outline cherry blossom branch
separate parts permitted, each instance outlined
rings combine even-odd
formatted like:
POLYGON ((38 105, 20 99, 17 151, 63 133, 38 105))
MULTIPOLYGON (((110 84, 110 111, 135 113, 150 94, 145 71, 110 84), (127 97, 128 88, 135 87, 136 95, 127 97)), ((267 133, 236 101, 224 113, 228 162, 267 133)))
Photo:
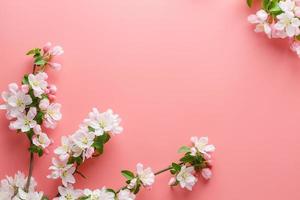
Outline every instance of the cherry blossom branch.
POLYGON ((155 177, 158 175, 169 171, 173 176, 169 182, 170 186, 180 185, 181 188, 185 188, 192 191, 192 188, 198 180, 195 175, 196 173, 201 172, 203 178, 207 180, 211 178, 212 174, 211 169, 211 157, 210 153, 214 151, 215 147, 212 145, 208 144, 208 138, 206 137, 197 138, 196 136, 191 138, 193 145, 192 147, 184 146, 179 149, 179 153, 184 153, 183 158, 182 156, 179 163, 173 163, 168 167, 153 173, 150 167, 144 169, 144 166, 140 163, 137 164, 136 168, 136 173, 128 170, 124 170, 120 173, 126 178, 126 185, 117 190, 109 189, 105 187, 93 191, 88 189, 81 190, 73 189, 72 183, 64 187, 60 185, 59 190, 59 195, 55 199, 59 200, 64 199, 67 197, 73 199, 79 200, 90 199, 122 200, 133 200, 136 198, 136 194, 140 191, 141 186, 146 187, 150 187, 155 181, 155 177))
POLYGON ((57 123, 61 118, 60 109, 61 105, 53 102, 55 100, 56 86, 48 84, 47 80, 48 76, 44 71, 48 67, 59 69, 61 65, 52 61, 55 57, 63 54, 63 49, 59 46, 52 47, 51 43, 47 43, 43 49, 39 48, 34 48, 26 53, 34 58, 32 73, 24 75, 21 85, 14 83, 9 84, 8 91, 2 92, 2 98, 5 103, 0 105, 0 110, 6 110, 6 117, 10 122, 9 129, 26 134, 30 144, 29 148, 30 156, 28 173, 28 177, 26 177, 20 172, 17 173, 14 178, 12 177, 2 180, 0 187, 0 199, 10 199, 14 198, 36 200, 45 199, 42 192, 35 192, 36 183, 32 177, 34 166, 34 155, 35 153, 41 156, 47 151, 47 147, 52 143, 47 134, 43 132, 42 128, 55 128, 57 123))
MULTIPOLYGON (((24 191, 27 192, 28 192, 30 184, 33 171, 34 159, 34 153, 32 152, 30 152, 30 158, 29 163, 28 176, 24 191)), ((34 64, 33 67, 32 74, 35 74, 36 66, 36 64, 34 64)), ((30 147, 32 144, 32 138, 28 138, 30 143, 30 147)))
MULTIPOLYGON (((268 38, 273 39, 283 39, 288 38, 290 45, 291 50, 293 51, 300 57, 300 0, 261 0, 261 7, 256 13, 249 16, 248 19, 249 22, 256 25, 255 32, 261 32, 265 33, 268 38)), ((246 0, 248 6, 252 8, 253 2, 254 4, 253 0, 246 0)))

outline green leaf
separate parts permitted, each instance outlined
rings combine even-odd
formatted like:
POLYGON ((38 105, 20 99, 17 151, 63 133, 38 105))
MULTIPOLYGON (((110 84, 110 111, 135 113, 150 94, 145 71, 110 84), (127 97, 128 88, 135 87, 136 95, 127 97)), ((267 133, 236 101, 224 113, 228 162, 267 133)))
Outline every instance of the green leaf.
POLYGON ((131 180, 135 177, 134 173, 128 170, 125 170, 121 171, 121 173, 127 180, 131 180))
POLYGON ((251 8, 253 3, 253 0, 247 0, 247 4, 249 8, 251 8))
POLYGON ((294 37, 296 38, 296 39, 300 41, 300 35, 298 35, 294 37))
POLYGON ((269 6, 269 11, 271 15, 276 16, 282 13, 283 12, 279 6, 278 2, 274 1, 272 1, 269 6))
POLYGON ((133 189, 133 193, 136 194, 139 192, 140 188, 141 185, 139 181, 138 181, 135 188, 133 189))
POLYGON ((44 115, 44 113, 40 111, 39 111, 36 116, 35 119, 38 124, 41 125, 43 121, 44 115))
POLYGON ((39 57, 39 58, 35 60, 34 64, 38 65, 39 66, 44 66, 46 63, 46 61, 39 57))
POLYGON ((41 50, 40 48, 35 48, 30 50, 25 54, 28 55, 35 55, 40 54, 41 50))
POLYGON ((43 196, 41 200, 48 200, 50 199, 46 196, 43 196))
POLYGON ((32 153, 37 153, 40 158, 43 154, 43 149, 40 147, 36 146, 32 144, 29 148, 29 151, 32 153))
POLYGON ((29 140, 31 140, 34 134, 34 133, 33 129, 31 129, 27 132, 26 133, 26 134, 29 140))
POLYGON ((88 127, 89 132, 95 132, 95 129, 93 127, 89 126, 88 127))
POLYGON ((172 168, 175 170, 173 171, 180 172, 181 168, 181 166, 180 165, 176 163, 172 163, 172 168))
POLYGON ((22 80, 22 84, 26 84, 29 85, 28 76, 28 74, 25 74, 22 80))
POLYGON ((263 0, 262 5, 263 9, 267 11, 269 10, 269 5, 271 1, 272 0, 263 0))
POLYGON ((116 193, 113 189, 107 188, 106 191, 109 192, 116 194, 116 193))
POLYGON ((190 152, 190 147, 184 146, 182 146, 178 151, 178 153, 185 153, 190 152))
POLYGON ((186 155, 182 158, 180 160, 181 162, 188 163, 192 163, 195 159, 195 157, 188 154, 186 155))
POLYGON ((70 157, 68 161, 68 164, 78 163, 76 164, 78 165, 82 164, 83 160, 81 156, 77 156, 79 157, 70 157))

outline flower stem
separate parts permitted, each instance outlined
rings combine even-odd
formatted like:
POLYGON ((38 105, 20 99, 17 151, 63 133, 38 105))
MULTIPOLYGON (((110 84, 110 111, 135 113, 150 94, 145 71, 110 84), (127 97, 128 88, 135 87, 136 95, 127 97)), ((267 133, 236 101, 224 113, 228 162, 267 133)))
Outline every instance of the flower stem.
MULTIPOLYGON (((30 185, 32 175, 33 171, 34 159, 34 153, 32 152, 30 152, 30 158, 29 167, 27 181, 24 189, 25 189, 26 192, 28 192, 30 185)), ((33 68, 33 69, 32 73, 35 74, 36 69, 36 65, 34 63, 33 68)), ((29 138, 30 143, 30 147, 32 144, 32 138, 29 138)))
POLYGON ((30 155, 30 159, 29 170, 26 184, 25 189, 26 192, 28 192, 30 185, 32 175, 34 162, 34 153, 31 152, 30 155))
MULTIPOLYGON (((172 169, 172 166, 170 166, 168 167, 158 171, 155 173, 153 174, 156 176, 163 173, 172 169)), ((127 188, 127 185, 120 188, 120 189, 115 192, 118 193, 122 190, 127 188)), ((182 165, 185 163, 182 162, 180 163, 178 163, 178 165, 182 165)))

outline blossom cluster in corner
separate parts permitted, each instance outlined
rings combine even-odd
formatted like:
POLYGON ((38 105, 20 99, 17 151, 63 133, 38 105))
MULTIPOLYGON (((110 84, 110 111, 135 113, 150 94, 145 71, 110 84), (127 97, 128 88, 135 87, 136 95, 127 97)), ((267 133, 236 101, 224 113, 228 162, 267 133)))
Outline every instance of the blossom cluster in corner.
MULTIPOLYGON (((63 136, 61 139, 61 146, 55 149, 55 153, 59 158, 52 158, 52 166, 50 166, 51 173, 48 178, 56 179, 61 178, 63 186, 66 187, 76 182, 74 175, 76 173, 82 174, 78 171, 78 167, 87 159, 93 156, 97 156, 103 153, 104 144, 108 142, 111 136, 112 135, 119 134, 124 130, 120 125, 121 120, 119 116, 109 109, 104 112, 99 112, 99 109, 93 108, 86 119, 82 123, 77 131, 71 135, 67 137, 63 136)), ((64 191, 67 189, 64 188, 60 191, 64 191)))
POLYGON ((0 199, 3 200, 10 200, 8 199, 15 200, 40 200, 45 199, 47 198, 43 196, 43 192, 39 192, 35 190, 35 188, 37 184, 34 179, 35 178, 31 178, 31 184, 28 190, 29 191, 25 191, 25 187, 27 180, 28 176, 27 178, 22 172, 17 172, 14 177, 11 177, 7 176, 6 179, 1 180, 0 187, 0 199))
MULTIPOLYGON (((300 0, 263 0, 262 3, 262 8, 255 13, 257 14, 253 14, 248 17, 249 22, 256 25, 255 32, 264 32, 268 38, 279 38, 283 39, 288 38, 290 42, 290 46, 292 51, 294 51, 300 58, 300 0)), ((250 8, 253 4, 253 0, 246 0, 250 8)))

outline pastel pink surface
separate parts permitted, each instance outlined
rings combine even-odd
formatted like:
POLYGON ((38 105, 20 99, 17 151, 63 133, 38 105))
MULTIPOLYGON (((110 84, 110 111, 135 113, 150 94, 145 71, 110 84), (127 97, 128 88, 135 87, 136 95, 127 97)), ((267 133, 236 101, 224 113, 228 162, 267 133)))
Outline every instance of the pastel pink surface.
MULTIPOLYGON (((40 46, 49 41, 62 45, 66 51, 62 58, 63 68, 59 73, 51 72, 50 80, 58 86, 58 102, 62 103, 63 120, 59 124, 58 128, 50 134, 55 142, 50 149, 50 154, 36 160, 34 174, 39 184, 38 188, 53 196, 57 193, 58 181, 53 181, 46 178, 53 153, 53 149, 59 145, 61 136, 71 134, 94 105, 102 110, 110 108, 121 115, 124 134, 113 138, 105 148, 104 156, 87 162, 81 170, 89 179, 78 177, 76 187, 81 188, 85 187, 95 188, 104 186, 117 188, 122 185, 123 180, 119 173, 121 169, 134 169, 137 162, 141 162, 155 170, 165 167, 171 162, 179 158, 176 152, 181 145, 189 143, 189 138, 194 135, 208 136, 217 148, 214 158, 213 179, 207 183, 199 182, 192 193, 179 189, 171 189, 166 185, 171 175, 165 174, 158 177, 151 191, 142 190, 137 199, 144 200, 162 199, 167 200, 252 200, 281 199, 300 200, 299 180, 300 176, 299 142, 300 94, 300 76, 299 59, 290 51, 286 42, 271 40, 252 32, 253 27, 247 23, 246 18, 252 11, 247 9, 244 1, 149 0, 65 1, 8 1, 0 0, 0 56, 1 60, 0 91, 5 90, 10 82, 20 80, 23 74, 31 70, 31 60, 23 54, 30 48, 40 46)), ((1 111, 0 118, 0 177, 14 174, 18 169, 27 173, 28 158, 26 138, 8 130, 8 122, 1 111)))

